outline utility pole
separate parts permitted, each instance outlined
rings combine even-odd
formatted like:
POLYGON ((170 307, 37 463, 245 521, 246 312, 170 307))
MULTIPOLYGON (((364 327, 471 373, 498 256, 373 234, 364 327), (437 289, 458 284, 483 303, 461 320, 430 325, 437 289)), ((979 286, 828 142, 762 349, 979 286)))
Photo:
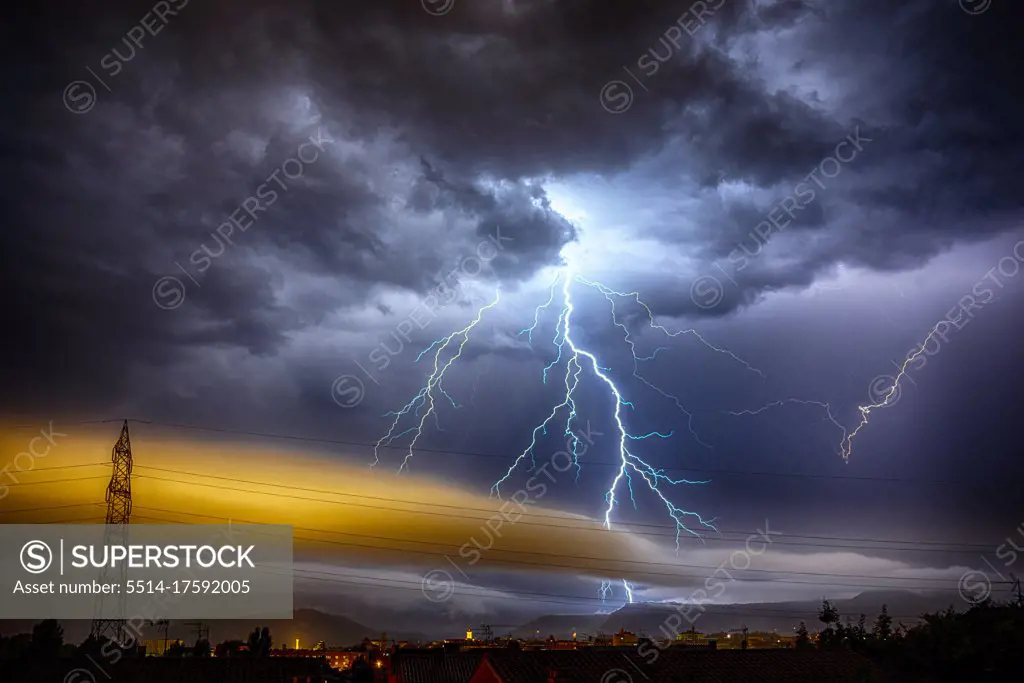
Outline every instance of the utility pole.
MULTIPOLYGON (((125 420, 119 438, 113 447, 111 458, 113 466, 112 475, 107 487, 105 498, 107 505, 105 524, 105 543, 108 547, 112 545, 127 545, 128 533, 132 503, 131 492, 131 475, 133 463, 127 419, 125 420)), ((103 599, 102 594, 97 603, 97 615, 92 621, 91 634, 96 639, 107 637, 123 647, 127 646, 125 628, 125 605, 126 595, 123 591, 127 581, 127 565, 123 563, 120 569, 119 581, 122 591, 116 597, 118 608, 116 618, 103 618, 101 610, 103 599)), ((103 569, 100 582, 105 583, 111 582, 109 565, 103 569)))

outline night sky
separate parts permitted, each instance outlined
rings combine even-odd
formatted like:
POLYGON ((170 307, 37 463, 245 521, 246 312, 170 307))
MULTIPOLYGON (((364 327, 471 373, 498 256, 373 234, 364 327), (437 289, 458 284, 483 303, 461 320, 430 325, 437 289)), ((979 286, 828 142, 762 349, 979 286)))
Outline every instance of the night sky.
MULTIPOLYGON (((54 425, 96 447, 60 456, 91 463, 107 459, 119 424, 74 426, 83 421, 137 419, 135 457, 154 466, 290 484, 434 503, 435 517, 320 508, 311 518, 381 538, 437 541, 436 552, 451 554, 480 531, 491 487, 529 445, 534 428, 564 399, 569 345, 556 346, 564 277, 574 277, 571 337, 589 356, 580 359, 573 428, 595 434, 576 466, 556 473, 533 513, 573 517, 588 533, 512 526, 500 549, 463 577, 440 555, 350 549, 312 560, 337 572, 392 578, 415 590, 301 584, 299 602, 324 608, 378 601, 397 611, 496 614, 517 594, 522 614, 616 608, 626 600, 621 578, 629 578, 638 600, 682 599, 766 521, 790 540, 754 560, 758 580, 733 583, 720 602, 752 602, 853 595, 870 586, 942 589, 956 602, 958 577, 989 558, 1022 521, 1020 429, 1024 244, 1021 8, 1009 0, 679 0, 355 0, 346 2, 170 1, 20 6, 4 28, 4 106, 0 115, 5 225, 0 235, 3 326, 2 411, 9 425, 54 425), (611 534, 599 530, 620 463, 616 409, 630 435, 666 434, 628 442, 672 505, 712 521, 719 534, 688 515, 677 554, 670 511, 636 471, 617 483, 611 534), (471 324, 486 307, 426 408, 405 413, 392 448, 373 448, 434 368, 434 341, 471 324), (421 577, 434 567, 452 573, 460 589, 440 607, 420 596, 421 577), (882 401, 904 362, 928 339, 886 406, 872 411, 844 460, 842 435, 858 426, 861 407, 882 401), (421 415, 424 427, 405 471, 398 472, 421 415), (602 579, 615 582, 605 606, 595 600, 602 579), (594 554, 638 562, 627 566, 591 561, 594 554), (884 538, 916 543, 885 551, 884 538), (619 408, 602 374, 622 393, 619 408), (533 561, 510 567, 499 556, 533 561)), ((565 446, 566 407, 533 451, 538 469, 565 446)), ((215 505, 213 490, 163 495, 166 507, 215 505)), ((506 498, 534 477, 528 455, 502 487, 506 498)), ((5 459, 22 447, 13 428, 5 435, 5 459)), ((299 525, 286 506, 266 516, 299 525)))

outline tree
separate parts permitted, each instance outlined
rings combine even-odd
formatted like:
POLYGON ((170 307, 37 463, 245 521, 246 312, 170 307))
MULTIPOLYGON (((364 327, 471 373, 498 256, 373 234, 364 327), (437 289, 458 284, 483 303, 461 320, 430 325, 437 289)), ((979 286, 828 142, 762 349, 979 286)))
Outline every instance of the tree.
POLYGON ((818 619, 822 622, 823 627, 819 635, 819 648, 829 648, 838 646, 841 642, 843 638, 843 626, 839 623, 840 617, 839 612, 831 601, 823 599, 822 605, 819 611, 818 619))
POLYGON ((374 679, 374 672, 368 661, 363 657, 359 657, 353 664, 351 668, 351 679, 352 683, 372 683, 374 679))
POLYGON ((268 656, 272 647, 272 638, 268 627, 262 627, 260 638, 261 642, 261 655, 268 656))
POLYGON ((861 613, 856 626, 847 626, 845 633, 846 640, 854 649, 861 650, 868 644, 868 633, 866 627, 866 615, 861 613))
POLYGON ((32 648, 34 655, 46 658, 58 657, 63 645, 63 629, 57 620, 47 619, 33 626, 32 637, 32 648))
POLYGON ((805 624, 802 620, 796 632, 797 637, 795 644, 796 649, 807 649, 811 648, 811 644, 808 632, 805 624))
POLYGON ((902 638, 891 635, 881 653, 893 669, 905 675, 900 680, 938 681, 945 683, 1010 681, 1019 679, 1020 654, 1024 649, 1024 608, 1011 604, 980 603, 963 612, 956 612, 951 608, 943 612, 922 615, 922 622, 909 627, 902 638))
POLYGON ((881 611, 876 620, 873 627, 873 634, 876 640, 884 642, 891 638, 893 634, 892 627, 892 619, 887 612, 887 605, 883 604, 881 611))
POLYGON ((192 657, 209 657, 211 652, 211 646, 208 640, 204 639, 198 639, 192 649, 192 657))
POLYGON ((247 643, 249 649, 250 655, 256 657, 269 656, 272 644, 272 638, 268 627, 256 627, 249 635, 247 643))

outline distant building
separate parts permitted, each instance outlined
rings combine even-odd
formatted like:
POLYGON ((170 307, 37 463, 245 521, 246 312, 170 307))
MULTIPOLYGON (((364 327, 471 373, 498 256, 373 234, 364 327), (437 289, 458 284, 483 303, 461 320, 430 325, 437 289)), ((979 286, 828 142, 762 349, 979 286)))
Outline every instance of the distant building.
MULTIPOLYGON (((769 649, 790 648, 794 647, 795 636, 785 635, 769 632, 748 632, 746 635, 747 649, 769 649)), ((711 634, 709 637, 717 640, 719 649, 740 649, 745 635, 740 631, 711 634)))
POLYGON ((301 650, 289 649, 271 650, 270 657, 301 658, 307 658, 311 659, 322 658, 333 669, 341 671, 347 670, 360 658, 367 659, 367 653, 359 650, 336 648, 327 648, 323 649, 307 649, 301 650))
POLYGON ((638 639, 635 633, 627 631, 623 628, 617 633, 612 635, 612 645, 618 647, 628 645, 635 645, 638 643, 638 639))
POLYGON ((146 656, 163 656, 170 648, 178 646, 184 646, 183 640, 177 639, 151 639, 143 641, 144 652, 146 656))

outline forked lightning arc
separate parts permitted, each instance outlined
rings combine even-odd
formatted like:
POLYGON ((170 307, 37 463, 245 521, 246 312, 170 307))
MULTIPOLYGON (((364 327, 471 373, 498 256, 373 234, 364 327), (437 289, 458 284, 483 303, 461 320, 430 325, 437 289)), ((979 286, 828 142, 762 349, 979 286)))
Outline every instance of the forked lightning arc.
MULTIPOLYGON (((621 330, 632 357, 631 376, 673 403, 686 419, 687 429, 700 444, 707 446, 694 431, 691 415, 679 398, 659 388, 640 374, 640 363, 654 358, 667 347, 659 347, 647 356, 639 356, 630 330, 621 319, 617 306, 630 303, 641 310, 648 327, 667 338, 691 336, 710 351, 727 356, 747 370, 764 378, 764 374, 728 350, 712 345, 693 329, 672 331, 658 324, 650 308, 636 292, 621 292, 578 274, 575 261, 563 251, 562 261, 548 289, 548 298, 534 309, 533 322, 518 334, 531 344, 546 310, 557 307, 558 312, 553 340, 555 358, 543 368, 541 380, 546 384, 551 373, 561 370, 564 393, 545 419, 534 428, 529 442, 504 474, 492 485, 491 494, 500 498, 502 487, 528 458, 530 469, 536 467, 535 450, 539 438, 548 434, 549 428, 557 421, 571 445, 577 480, 580 472, 579 438, 572 428, 577 416, 576 397, 582 373, 588 373, 605 387, 611 405, 617 443, 617 468, 604 496, 603 525, 611 530, 615 510, 625 491, 636 508, 634 484, 640 482, 655 496, 676 526, 675 543, 677 551, 682 533, 701 538, 696 528, 715 530, 714 520, 678 506, 669 498, 669 487, 708 482, 673 478, 649 463, 637 451, 641 442, 652 438, 670 439, 675 431, 638 433, 629 431, 627 413, 636 409, 608 367, 600 361, 596 353, 583 347, 573 336, 574 287, 582 287, 595 291, 609 303, 611 323, 621 330)), ((439 404, 446 402, 459 407, 444 386, 445 375, 461 356, 473 332, 488 311, 499 305, 501 297, 500 287, 490 302, 481 307, 466 326, 436 340, 417 356, 417 363, 428 357, 432 366, 423 386, 402 408, 385 414, 392 419, 389 429, 375 444, 373 466, 380 463, 380 448, 391 446, 397 439, 411 435, 399 472, 408 467, 429 418, 437 415, 439 404)), ((622 584, 627 602, 633 602, 633 586, 623 578, 622 584)), ((612 581, 603 581, 600 591, 602 599, 611 595, 612 581)))

